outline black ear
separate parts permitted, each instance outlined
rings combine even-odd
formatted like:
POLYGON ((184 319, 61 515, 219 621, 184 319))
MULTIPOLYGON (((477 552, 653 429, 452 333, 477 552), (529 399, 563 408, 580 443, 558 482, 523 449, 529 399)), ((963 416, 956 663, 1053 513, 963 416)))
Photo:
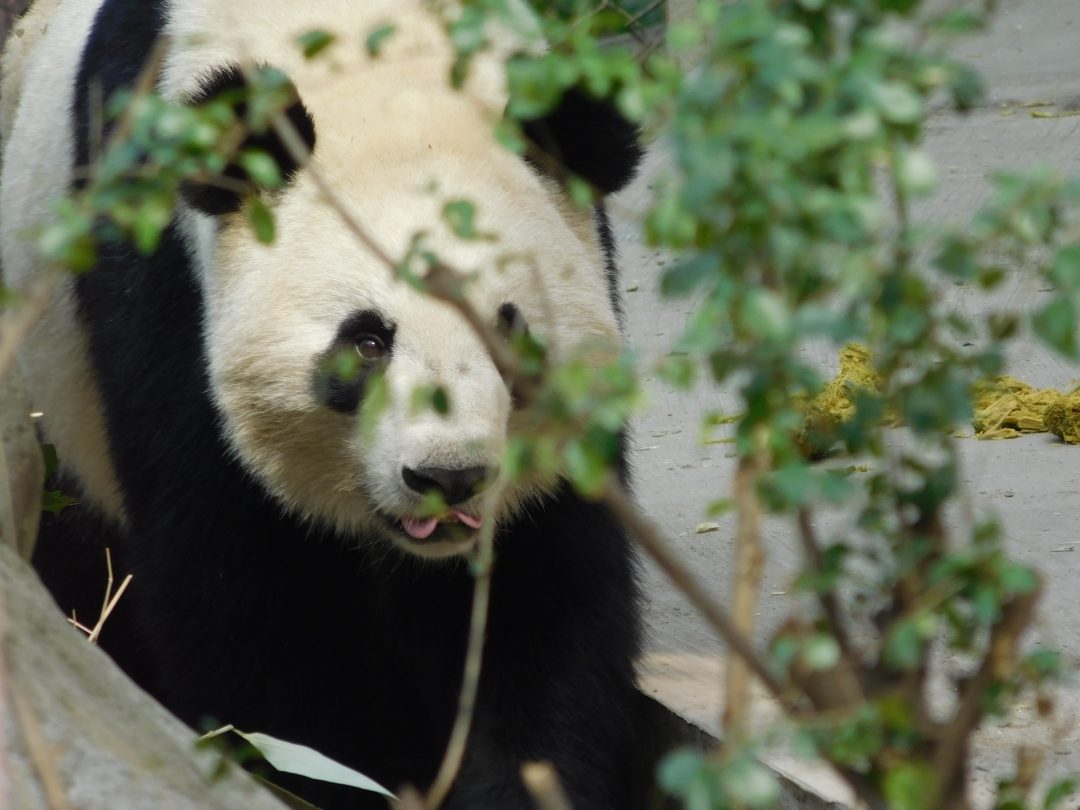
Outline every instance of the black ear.
POLYGON ((579 87, 572 87, 565 92, 560 103, 545 116, 522 122, 522 129, 530 144, 529 158, 542 172, 561 176, 568 173, 580 176, 604 194, 610 194, 624 187, 634 176, 643 154, 639 141, 639 129, 619 112, 611 100, 595 98, 579 87))
MULTIPOLYGON (((256 148, 267 152, 278 165, 282 177, 287 183, 301 166, 270 126, 257 127, 260 122, 249 121, 248 95, 251 89, 239 65, 224 65, 208 75, 201 83, 198 91, 188 102, 194 105, 204 104, 213 100, 224 100, 231 106, 238 120, 250 127, 246 137, 237 149, 237 154, 246 149, 256 148)), ((218 215, 233 212, 239 209, 246 194, 257 190, 258 185, 237 162, 228 165, 222 173, 226 179, 232 181, 228 185, 209 182, 186 181, 181 188, 182 197, 193 207, 207 214, 218 215)), ((315 128, 311 115, 299 99, 294 86, 278 74, 271 74, 267 68, 262 68, 264 78, 274 75, 279 85, 276 89, 290 99, 284 108, 286 117, 306 146, 309 155, 315 145, 315 128)))

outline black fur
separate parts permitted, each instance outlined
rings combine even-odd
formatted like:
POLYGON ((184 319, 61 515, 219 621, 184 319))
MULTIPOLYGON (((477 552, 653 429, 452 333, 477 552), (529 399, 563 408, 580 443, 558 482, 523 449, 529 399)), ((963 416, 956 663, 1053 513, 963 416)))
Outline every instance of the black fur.
POLYGON ((116 90, 133 85, 142 69, 147 65, 164 24, 163 7, 165 0, 145 0, 145 2, 103 3, 94 20, 94 45, 84 49, 77 77, 77 90, 74 114, 75 140, 75 165, 80 168, 87 167, 96 156, 90 154, 91 145, 105 142, 102 132, 91 132, 91 128, 101 125, 104 104, 116 90))
MULTIPOLYGON (((135 574, 125 598, 131 628, 107 638, 109 651, 173 711, 197 729, 227 722, 312 746, 396 789, 405 781, 425 787, 433 777, 450 730, 460 684, 473 579, 466 563, 425 564, 361 537, 339 537, 283 514, 226 448, 209 391, 201 329, 204 303, 185 248, 175 228, 169 228, 156 255, 147 258, 125 246, 105 245, 98 266, 76 280, 77 299, 105 409, 110 451, 130 521, 126 534, 105 526, 83 507, 73 507, 47 528, 37 558, 62 607, 91 600, 61 569, 72 560, 56 549, 79 533, 92 535, 94 546, 74 560, 93 560, 104 544, 113 547, 118 575, 135 574)), ((639 617, 635 557, 625 533, 607 510, 564 487, 500 530, 480 694, 463 770, 445 808, 531 808, 517 774, 527 760, 552 760, 576 810, 621 810, 634 806, 632 753, 640 731, 632 662, 639 649, 639 617)), ((106 0, 84 53, 75 106, 78 162, 87 160, 90 87, 98 80, 104 97, 133 80, 162 21, 161 2, 106 0)), ((325 808, 385 807, 383 800, 346 788, 276 774, 275 780, 325 808)), ((604 162, 598 134, 583 129, 572 135, 591 140, 588 149, 562 148, 571 169, 586 172, 597 159, 602 188, 625 181, 626 143, 609 145, 624 157, 619 167, 604 162)), ((550 132, 564 130, 557 117, 550 132)))
POLYGON ((379 340, 387 351, 387 361, 392 351, 395 328, 388 325, 378 313, 371 311, 357 312, 341 324, 332 344, 317 360, 313 375, 313 389, 316 400, 330 408, 346 414, 356 414, 364 394, 367 383, 375 372, 383 366, 384 362, 365 362, 356 352, 357 344, 366 336, 373 336, 379 340))
POLYGON ((621 291, 619 287, 620 278, 617 265, 617 250, 608 214, 603 204, 597 204, 593 207, 597 230, 605 262, 605 273, 610 300, 615 311, 620 327, 625 328, 625 314, 621 291))
POLYGON ((515 304, 507 302, 501 305, 498 311, 497 319, 498 321, 498 327, 507 337, 517 334, 522 334, 528 330, 528 324, 520 310, 515 304))
POLYGON ((633 178, 642 157, 638 127, 624 117, 609 99, 598 100, 581 88, 573 87, 565 92, 559 104, 544 117, 522 122, 522 129, 531 146, 530 160, 540 171, 557 175, 568 173, 581 177, 591 183, 602 194, 611 194, 621 189, 633 178))
MULTIPOLYGON (((639 128, 621 114, 610 99, 597 100, 580 87, 572 87, 564 93, 559 104, 545 116, 522 122, 522 130, 529 142, 526 158, 539 172, 563 180, 567 174, 577 175, 591 183, 601 196, 619 191, 633 179, 643 156, 639 128)), ((601 200, 594 207, 598 233, 604 253, 609 290, 620 324, 625 322, 615 263, 615 248, 608 217, 601 200)))
MULTIPOLYGON (((239 121, 251 127, 253 122, 247 121, 248 105, 245 99, 248 91, 248 83, 238 64, 217 68, 204 79, 197 94, 189 102, 193 104, 202 104, 216 98, 223 98, 229 101, 239 121)), ((245 193, 211 183, 188 182, 183 185, 182 194, 189 204, 206 214, 218 215, 236 211, 242 205, 245 193)), ((271 128, 253 129, 237 150, 259 149, 269 154, 278 166, 286 184, 301 167, 285 144, 271 128)), ((301 101, 297 100, 284 109, 285 117, 303 142, 309 154, 314 148, 317 139, 313 119, 301 101)), ((229 163, 223 172, 224 177, 248 188, 247 194, 257 189, 240 163, 229 163)), ((283 91, 295 97, 295 88, 287 87, 283 91)))

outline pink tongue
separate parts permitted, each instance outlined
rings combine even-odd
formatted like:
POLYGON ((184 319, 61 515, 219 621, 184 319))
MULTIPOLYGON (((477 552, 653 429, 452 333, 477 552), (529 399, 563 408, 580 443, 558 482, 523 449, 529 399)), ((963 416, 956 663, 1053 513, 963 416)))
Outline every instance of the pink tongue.
POLYGON ((473 529, 479 529, 482 524, 482 519, 479 517, 473 516, 456 509, 452 509, 451 511, 456 518, 467 526, 473 529))
POLYGON ((405 517, 401 520, 404 528, 409 535, 414 538, 420 540, 426 539, 434 532, 438 522, 436 518, 428 518, 422 519, 405 517))

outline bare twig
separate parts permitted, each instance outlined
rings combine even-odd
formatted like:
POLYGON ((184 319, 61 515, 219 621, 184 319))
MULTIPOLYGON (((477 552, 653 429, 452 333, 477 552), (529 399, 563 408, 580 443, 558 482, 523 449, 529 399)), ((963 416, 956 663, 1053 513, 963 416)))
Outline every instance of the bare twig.
POLYGON ((106 548, 107 578, 105 593, 103 599, 103 604, 97 622, 93 628, 88 628, 77 620, 75 611, 72 611, 72 616, 67 621, 88 635, 88 640, 92 645, 97 643, 105 622, 110 616, 133 577, 131 573, 127 575, 116 592, 112 593, 114 578, 110 549, 106 548))
POLYGON ((523 765, 521 771, 522 778, 526 788, 536 805, 537 810, 572 810, 572 806, 561 785, 555 768, 549 762, 530 762, 523 765))
POLYGON ((90 628, 78 621, 76 611, 72 609, 72 615, 66 619, 72 626, 86 634, 88 636, 93 633, 93 628, 90 628))
POLYGON ((455 722, 439 770, 425 798, 425 804, 433 810, 441 806, 449 792, 460 769, 474 713, 482 665, 483 646, 486 633, 492 571, 494 559, 494 525, 493 514, 487 514, 480 531, 469 631, 463 677, 455 722))
POLYGON ((114 609, 117 603, 132 580, 132 575, 128 574, 104 609, 88 639, 89 643, 96 644, 104 624, 114 609))

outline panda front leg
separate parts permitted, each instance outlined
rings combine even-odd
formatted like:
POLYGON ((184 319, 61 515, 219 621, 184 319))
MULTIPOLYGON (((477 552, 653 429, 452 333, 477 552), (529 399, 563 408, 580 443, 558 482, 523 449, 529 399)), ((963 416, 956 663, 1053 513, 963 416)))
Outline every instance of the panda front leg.
POLYGON ((634 806, 633 754, 639 729, 634 666, 640 639, 635 557, 623 530, 604 508, 578 498, 568 486, 502 536, 492 586, 491 609, 476 713, 462 770, 446 806, 452 810, 489 807, 533 808, 519 776, 523 763, 546 760, 554 766, 575 810, 624 810, 634 806))
MULTIPOLYGON (((567 702, 553 703, 538 696, 532 710, 514 712, 513 720, 508 720, 506 709, 479 709, 462 770, 445 804, 443 810, 462 810, 480 808, 533 808, 537 805, 524 788, 521 769, 530 762, 544 762, 553 766, 574 810, 625 810, 635 805, 629 787, 635 780, 631 768, 630 743, 634 736, 634 725, 626 703, 615 700, 606 702, 602 712, 585 713, 582 706, 567 702), (514 725, 527 722, 532 731, 524 738, 515 734, 514 725)), ((632 703, 632 694, 627 692, 627 700, 632 703)))
MULTIPOLYGON (((50 479, 47 486, 74 498, 76 503, 52 514, 43 513, 32 562, 40 578, 64 614, 75 619, 84 626, 92 627, 98 619, 107 596, 110 559, 113 577, 112 590, 114 594, 131 569, 126 548, 128 540, 125 531, 82 498, 77 484, 69 476, 50 479)), ((101 628, 98 643, 130 677, 146 691, 154 692, 157 682, 157 673, 137 624, 137 610, 129 593, 119 599, 101 628)))

